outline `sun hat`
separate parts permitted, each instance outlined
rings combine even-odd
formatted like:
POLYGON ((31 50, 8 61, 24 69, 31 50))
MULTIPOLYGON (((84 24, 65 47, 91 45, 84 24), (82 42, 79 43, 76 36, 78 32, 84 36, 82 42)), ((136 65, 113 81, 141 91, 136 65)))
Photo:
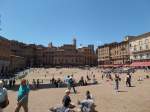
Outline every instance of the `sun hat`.
POLYGON ((65 93, 70 93, 70 90, 65 90, 65 93))

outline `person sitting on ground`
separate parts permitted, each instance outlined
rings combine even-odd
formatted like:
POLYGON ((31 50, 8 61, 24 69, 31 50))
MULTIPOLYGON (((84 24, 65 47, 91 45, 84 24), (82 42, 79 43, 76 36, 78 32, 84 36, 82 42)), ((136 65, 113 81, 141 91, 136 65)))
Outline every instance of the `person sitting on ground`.
POLYGON ((2 109, 8 106, 9 102, 7 93, 7 89, 2 86, 4 85, 3 81, 0 80, 0 112, 2 112, 2 109))
POLYGON ((76 107, 72 104, 71 103, 71 99, 69 95, 70 95, 70 90, 66 90, 65 93, 66 94, 63 98, 62 102, 64 107, 73 109, 74 108, 76 107))
POLYGON ((94 101, 91 94, 90 95, 90 91, 87 91, 86 94, 86 99, 81 101, 78 101, 78 105, 80 105, 80 111, 83 112, 95 112, 95 106, 94 101))
POLYGON ((89 76, 87 74, 87 80, 90 81, 91 80, 89 76))
POLYGON ((86 86, 88 85, 88 84, 86 80, 84 82, 85 87, 86 86))
POLYGON ((81 86, 84 86, 85 85, 83 75, 79 81, 79 85, 81 86))
POLYGON ((68 91, 67 89, 65 92, 66 95, 64 96, 62 101, 63 105, 64 106, 53 107, 49 109, 50 111, 55 112, 76 112, 72 109, 75 108, 75 106, 71 104, 71 100, 69 95, 70 93, 69 89, 68 91))
POLYGON ((88 100, 89 99, 93 99, 93 98, 89 90, 87 90, 86 93, 86 99, 88 100))

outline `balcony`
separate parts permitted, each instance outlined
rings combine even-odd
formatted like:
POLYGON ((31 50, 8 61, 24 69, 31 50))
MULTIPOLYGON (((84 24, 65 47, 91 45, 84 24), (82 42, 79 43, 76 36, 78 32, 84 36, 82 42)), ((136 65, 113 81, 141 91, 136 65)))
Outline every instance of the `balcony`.
POLYGON ((150 49, 142 49, 144 50, 140 50, 132 51, 133 54, 143 53, 148 52, 150 52, 150 49))

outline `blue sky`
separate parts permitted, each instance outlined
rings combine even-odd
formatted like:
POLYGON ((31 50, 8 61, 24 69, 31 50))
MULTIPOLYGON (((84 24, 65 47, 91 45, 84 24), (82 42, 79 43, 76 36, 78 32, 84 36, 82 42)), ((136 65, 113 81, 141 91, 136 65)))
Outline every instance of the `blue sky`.
POLYGON ((1 28, 0 35, 1 35, 9 39, 14 39, 23 42, 28 43, 32 43, 41 44, 46 46, 49 42, 53 42, 53 44, 59 46, 66 43, 71 43, 74 36, 77 38, 78 47, 81 44, 85 45, 89 44, 93 44, 98 45, 115 41, 120 41, 127 35, 138 35, 150 31, 150 0, 0 0, 1 28))

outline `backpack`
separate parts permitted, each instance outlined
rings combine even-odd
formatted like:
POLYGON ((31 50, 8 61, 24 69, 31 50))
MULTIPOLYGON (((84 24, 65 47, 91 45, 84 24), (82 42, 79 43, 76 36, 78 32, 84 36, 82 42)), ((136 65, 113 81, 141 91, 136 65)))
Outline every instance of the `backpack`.
POLYGON ((69 82, 72 86, 74 83, 73 79, 71 78, 70 77, 69 82))

